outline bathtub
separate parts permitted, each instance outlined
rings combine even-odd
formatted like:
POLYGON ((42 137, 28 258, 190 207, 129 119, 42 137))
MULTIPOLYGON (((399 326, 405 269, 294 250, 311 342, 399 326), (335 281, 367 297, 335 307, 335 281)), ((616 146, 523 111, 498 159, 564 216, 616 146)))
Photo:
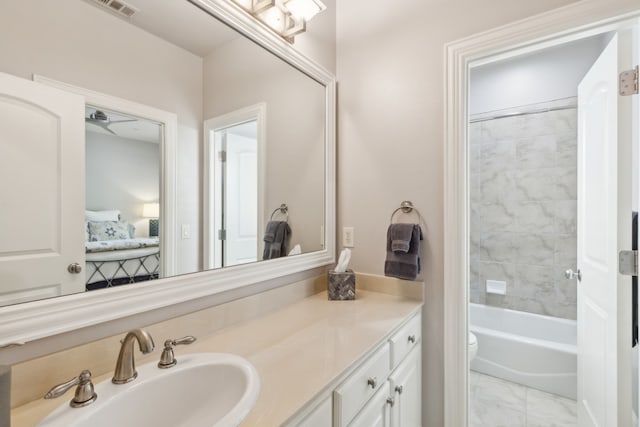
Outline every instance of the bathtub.
POLYGON ((478 342, 478 354, 471 363, 472 370, 573 399, 576 400, 577 376, 577 350, 576 341, 577 329, 576 321, 470 303, 469 308, 470 331, 476 335, 478 342))

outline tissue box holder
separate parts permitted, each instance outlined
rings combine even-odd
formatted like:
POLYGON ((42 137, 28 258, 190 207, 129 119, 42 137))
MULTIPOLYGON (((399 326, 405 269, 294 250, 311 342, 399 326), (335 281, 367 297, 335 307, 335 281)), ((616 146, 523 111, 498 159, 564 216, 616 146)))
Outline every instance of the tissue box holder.
POLYGON ((346 272, 336 272, 332 270, 328 271, 328 300, 355 300, 355 272, 349 268, 346 272))

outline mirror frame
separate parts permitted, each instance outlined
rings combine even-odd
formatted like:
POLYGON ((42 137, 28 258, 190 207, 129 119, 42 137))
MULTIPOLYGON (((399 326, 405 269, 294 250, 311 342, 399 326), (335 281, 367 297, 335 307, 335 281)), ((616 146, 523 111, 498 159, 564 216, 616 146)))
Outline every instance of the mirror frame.
POLYGON ((325 87, 325 186, 324 190, 325 248, 319 251, 289 257, 160 279, 149 282, 143 282, 130 287, 119 287, 93 292, 87 292, 13 305, 0 308, 0 348, 20 346, 32 341, 159 309, 205 297, 220 296, 221 303, 244 294, 235 290, 285 276, 328 265, 335 261, 336 205, 336 79, 330 72, 295 49, 285 41, 228 0, 185 0, 195 5, 232 28, 325 87))

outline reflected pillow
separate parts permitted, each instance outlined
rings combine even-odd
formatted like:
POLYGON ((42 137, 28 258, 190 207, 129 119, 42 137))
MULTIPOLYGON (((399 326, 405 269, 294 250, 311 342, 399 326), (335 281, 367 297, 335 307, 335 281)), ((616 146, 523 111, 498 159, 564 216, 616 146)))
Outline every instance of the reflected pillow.
POLYGON ((129 238, 133 239, 134 237, 135 239, 135 231, 136 229, 134 225, 130 223, 127 223, 128 230, 129 234, 129 238))
POLYGON ((129 227, 127 222, 123 221, 98 221, 100 222, 90 221, 89 224, 90 241, 122 240, 130 238, 129 233, 129 227))
POLYGON ((89 223, 88 221, 85 221, 85 240, 86 242, 90 241, 89 223))
POLYGON ((120 221, 120 210, 109 210, 95 211, 85 210, 85 220, 94 222, 109 221, 120 221))

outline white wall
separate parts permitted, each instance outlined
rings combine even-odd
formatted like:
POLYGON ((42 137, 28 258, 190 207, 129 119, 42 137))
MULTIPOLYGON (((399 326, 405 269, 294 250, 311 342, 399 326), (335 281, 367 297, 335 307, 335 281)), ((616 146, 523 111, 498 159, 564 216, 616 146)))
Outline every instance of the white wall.
POLYGON ((136 226, 136 237, 147 237, 149 220, 142 217, 142 206, 144 202, 159 202, 160 174, 160 145, 156 143, 129 139, 93 132, 86 132, 85 169, 86 183, 86 207, 90 210, 118 210, 122 213, 120 218, 136 226))
POLYGON ((195 271, 199 268, 199 206, 200 182, 199 142, 202 119, 202 59, 131 25, 83 1, 67 0, 52 2, 44 2, 36 0, 9 1, 10 7, 0 14, 0 26, 2 33, 0 40, 0 71, 28 79, 37 74, 173 112, 178 115, 178 151, 179 165, 178 174, 177 215, 178 229, 182 223, 191 224, 192 240, 178 240, 179 273, 195 271))
POLYGON ((325 90, 323 86, 253 43, 243 39, 236 39, 218 48, 204 59, 204 115, 208 119, 260 103, 266 103, 266 182, 264 216, 266 222, 274 210, 284 203, 289 206, 289 223, 292 229, 290 248, 299 243, 303 252, 321 250, 321 231, 324 224, 324 144, 325 90))
POLYGON ((481 2, 474 0, 411 0, 377 3, 375 7, 368 0, 351 0, 337 3, 337 76, 339 84, 338 125, 338 226, 355 226, 355 247, 352 253, 352 266, 357 271, 382 275, 385 256, 385 238, 391 212, 405 199, 412 200, 421 212, 428 226, 422 251, 423 271, 420 277, 426 284, 425 307, 423 311, 423 392, 424 427, 443 427, 443 255, 443 92, 443 47, 445 43, 528 16, 570 3, 570 0, 544 0, 534 1, 488 0, 481 2))
POLYGON ((476 67, 470 71, 470 114, 482 113, 577 96, 577 86, 600 54, 609 37, 602 35, 524 55, 514 58, 476 67))
POLYGON ((335 74, 336 68, 336 0, 323 0, 323 3, 327 6, 326 10, 314 17, 307 25, 307 31, 295 37, 294 47, 302 53, 335 74))

